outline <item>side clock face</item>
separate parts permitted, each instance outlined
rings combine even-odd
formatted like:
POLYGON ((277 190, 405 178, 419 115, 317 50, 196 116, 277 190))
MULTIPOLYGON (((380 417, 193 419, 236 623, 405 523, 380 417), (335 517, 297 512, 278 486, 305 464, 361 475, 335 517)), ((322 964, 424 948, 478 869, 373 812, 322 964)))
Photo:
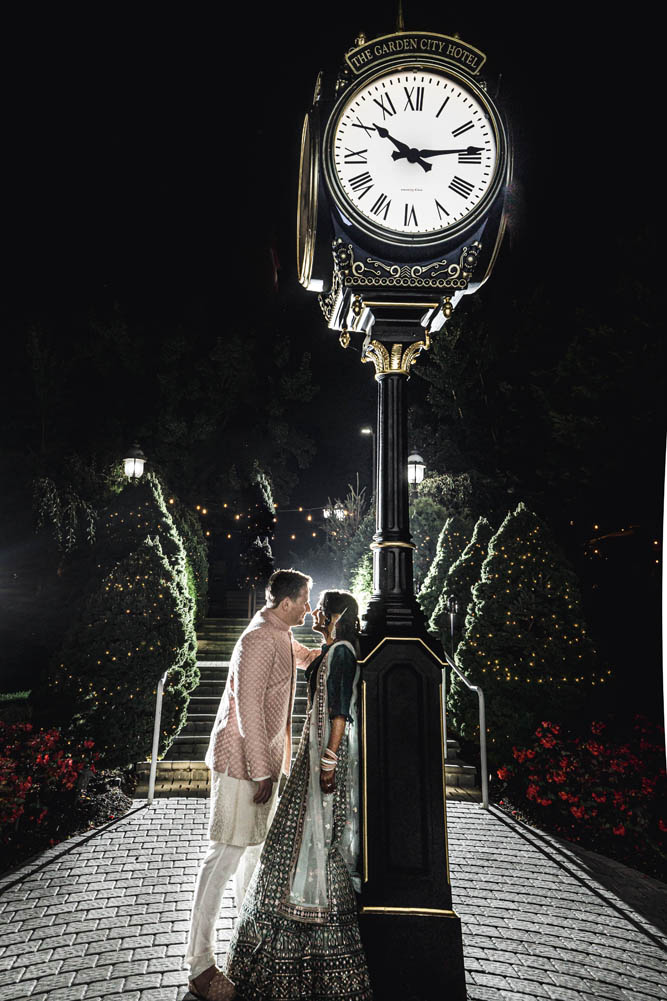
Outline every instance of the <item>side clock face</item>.
POLYGON ((297 263, 299 280, 304 287, 309 288, 313 287, 312 275, 317 214, 319 137, 318 120, 315 110, 311 109, 305 116, 302 134, 297 215, 297 263))
POLYGON ((499 118, 482 91, 454 75, 426 66, 388 70, 362 83, 333 114, 327 134, 328 178, 333 194, 344 213, 364 229, 386 240, 404 244, 436 242, 459 230, 481 214, 498 188, 503 143, 499 118))

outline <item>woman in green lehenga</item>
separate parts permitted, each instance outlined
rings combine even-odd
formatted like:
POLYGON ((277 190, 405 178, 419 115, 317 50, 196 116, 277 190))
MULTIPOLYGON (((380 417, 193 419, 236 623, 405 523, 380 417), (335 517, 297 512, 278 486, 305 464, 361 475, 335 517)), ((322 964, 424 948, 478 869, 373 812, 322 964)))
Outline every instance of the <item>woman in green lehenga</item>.
POLYGON ((356 870, 359 842, 358 749, 357 727, 358 649, 358 605, 349 592, 324 591, 313 614, 314 628, 323 634, 325 644, 321 657, 313 662, 306 673, 309 694, 308 711, 297 756, 265 843, 259 863, 251 881, 229 949, 226 972, 243 1001, 367 1001, 373 998, 359 932, 355 891, 361 888, 356 870))

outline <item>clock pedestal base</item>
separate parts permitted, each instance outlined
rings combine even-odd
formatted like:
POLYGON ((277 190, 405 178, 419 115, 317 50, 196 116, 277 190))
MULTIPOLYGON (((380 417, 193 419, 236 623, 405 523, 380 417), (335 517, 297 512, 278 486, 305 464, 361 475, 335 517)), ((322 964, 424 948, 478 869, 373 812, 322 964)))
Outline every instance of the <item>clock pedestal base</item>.
POLYGON ((362 883, 360 927, 376 1001, 466 1001, 460 920, 453 910, 448 861, 442 704, 442 663, 421 637, 380 638, 373 649, 361 659, 361 733, 362 883))
POLYGON ((467 996, 464 971, 460 919, 454 914, 450 917, 435 917, 426 915, 362 914, 359 919, 362 938, 369 968, 375 1001, 466 1001, 467 996))

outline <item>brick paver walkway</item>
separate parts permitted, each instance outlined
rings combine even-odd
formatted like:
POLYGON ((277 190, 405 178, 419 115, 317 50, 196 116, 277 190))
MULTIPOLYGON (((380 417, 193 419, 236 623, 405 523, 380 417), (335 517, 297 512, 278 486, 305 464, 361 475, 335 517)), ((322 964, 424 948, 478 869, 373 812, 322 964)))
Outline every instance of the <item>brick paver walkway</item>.
MULTIPOLYGON (((652 1001, 667 997, 667 887, 622 866, 547 837, 493 810, 488 814, 472 803, 448 803, 454 904, 462 918, 469 999, 473 1001, 522 1001, 532 998, 554 1001, 652 1001)), ((51 849, 19 871, 0 878, 0 1001, 74 1001, 119 997, 119 1001, 179 1001, 186 996, 186 976, 181 969, 193 884, 204 845, 207 803, 200 799, 165 799, 149 808, 139 802, 125 818, 51 849)), ((226 895, 219 931, 219 949, 223 953, 236 914, 232 895, 226 895)))

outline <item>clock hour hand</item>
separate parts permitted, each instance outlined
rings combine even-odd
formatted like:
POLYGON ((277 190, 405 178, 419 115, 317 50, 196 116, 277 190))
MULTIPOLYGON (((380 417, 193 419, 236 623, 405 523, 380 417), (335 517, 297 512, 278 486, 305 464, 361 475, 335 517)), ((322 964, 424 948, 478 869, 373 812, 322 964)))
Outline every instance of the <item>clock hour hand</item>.
POLYGON ((374 127, 381 138, 388 138, 396 147, 399 153, 392 153, 393 159, 406 158, 411 162, 420 164, 425 171, 430 171, 433 166, 420 158, 419 151, 398 140, 389 134, 388 130, 383 127, 374 124, 374 127))

